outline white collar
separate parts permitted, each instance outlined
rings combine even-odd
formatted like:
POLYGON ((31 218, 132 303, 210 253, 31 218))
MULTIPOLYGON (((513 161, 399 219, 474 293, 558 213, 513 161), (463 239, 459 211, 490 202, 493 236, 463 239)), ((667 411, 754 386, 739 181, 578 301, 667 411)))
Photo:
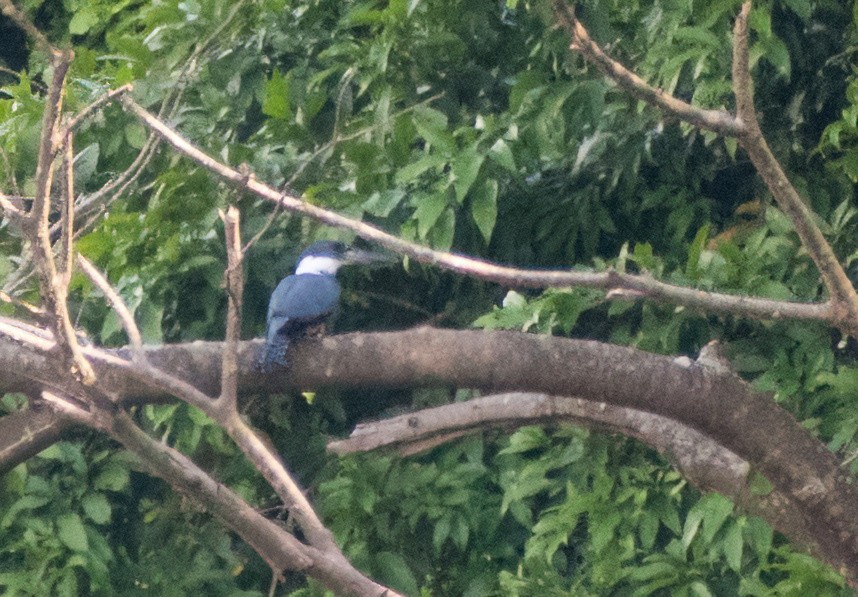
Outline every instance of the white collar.
POLYGON ((342 260, 333 257, 323 256, 315 256, 311 255, 303 258, 298 264, 295 270, 295 275, 305 274, 322 275, 335 275, 340 266, 343 264, 342 260))

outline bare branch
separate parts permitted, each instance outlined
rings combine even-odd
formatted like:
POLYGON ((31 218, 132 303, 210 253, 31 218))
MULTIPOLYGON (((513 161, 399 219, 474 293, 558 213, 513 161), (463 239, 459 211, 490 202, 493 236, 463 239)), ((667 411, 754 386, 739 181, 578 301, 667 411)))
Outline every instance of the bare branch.
POLYGON ((749 463, 704 434, 671 419, 638 410, 574 398, 527 393, 511 393, 487 396, 410 413, 388 419, 358 425, 348 439, 328 442, 328 451, 340 455, 369 451, 394 446, 400 453, 415 454, 417 449, 428 449, 470 433, 495 428, 509 429, 534 424, 554 426, 562 424, 577 424, 634 438, 653 447, 670 461, 688 481, 702 491, 715 491, 732 499, 741 507, 772 522, 773 526, 813 552, 820 553, 812 538, 812 533, 794 504, 782 494, 752 495, 748 489, 753 475, 749 463))
POLYGON ((74 131, 93 113, 108 103, 112 102, 121 95, 129 92, 133 89, 133 85, 128 83, 103 94, 81 110, 72 118, 67 122, 64 128, 64 134, 67 135, 74 131))
POLYGON ((232 413, 226 422, 225 426, 229 434, 248 458, 253 462, 276 492, 299 524, 311 545, 328 553, 341 555, 332 534, 319 519, 303 492, 271 445, 263 441, 255 431, 245 423, 237 413, 232 413))
POLYGON ((66 302, 68 283, 66 276, 57 270, 49 233, 49 220, 51 201, 51 188, 53 177, 54 157, 60 141, 58 134, 65 76, 73 56, 71 51, 54 52, 53 59, 54 72, 43 114, 42 127, 36 171, 36 194, 25 226, 33 248, 35 266, 38 272, 41 292, 54 334, 58 341, 58 345, 73 374, 86 384, 92 384, 95 378, 93 370, 82 354, 70 319, 66 302))
POLYGON ((78 254, 77 261, 81 270, 104 295, 109 305, 118 316, 127 334, 132 347, 133 357, 141 362, 145 360, 142 337, 133 315, 119 294, 115 291, 106 278, 91 262, 82 255, 78 254))
POLYGON ((199 503, 248 543, 268 564, 277 573, 287 570, 301 572, 319 580, 342 595, 372 596, 389 595, 393 597, 398 594, 363 576, 347 562, 340 561, 312 547, 301 544, 298 540, 271 520, 266 519, 229 488, 216 482, 183 454, 151 438, 138 428, 127 414, 121 411, 113 417, 110 431, 114 438, 139 458, 140 464, 152 474, 166 480, 178 491, 199 503))
POLYGON ((237 358, 237 346, 240 339, 241 325, 241 312, 243 300, 243 257, 240 230, 240 217, 238 209, 231 205, 225 214, 221 211, 220 216, 224 223, 228 263, 225 275, 225 280, 228 299, 228 309, 222 366, 221 389, 220 400, 230 411, 236 411, 238 371, 237 358))
POLYGON ((838 327, 842 330, 853 335, 858 335, 858 296, 834 252, 817 225, 813 213, 791 183, 767 143, 760 128, 753 101, 753 82, 750 74, 748 46, 748 18, 751 8, 751 2, 745 2, 735 22, 734 29, 733 83, 737 106, 737 115, 747 128, 738 141, 748 154, 755 168, 782 210, 788 215, 803 245, 816 265, 830 296, 838 327))
POLYGON ((657 88, 650 85, 636 74, 608 56, 591 38, 588 32, 576 18, 573 8, 564 0, 554 0, 555 15, 572 39, 570 49, 582 54, 587 61, 593 64, 604 74, 631 95, 636 98, 658 108, 667 114, 694 125, 730 137, 735 137, 744 133, 744 127, 742 122, 726 111, 701 109, 676 98, 657 88))
MULTIPOLYGON (((831 298, 825 319, 846 333, 858 335, 858 297, 833 251, 816 224, 812 213, 791 184, 767 144, 760 130, 753 103, 753 85, 748 64, 748 26, 747 21, 751 6, 750 1, 744 4, 734 26, 733 82, 737 105, 737 117, 722 111, 703 110, 681 101, 652 86, 608 56, 591 38, 565 0, 555 0, 555 15, 572 38, 571 50, 581 53, 584 58, 633 96, 663 111, 700 128, 711 130, 722 135, 736 138, 744 149, 780 207, 790 218, 803 245, 815 263, 831 298)), ((707 306, 702 307, 712 311, 721 309, 707 306)))
POLYGON ((49 391, 42 391, 42 399, 50 405, 58 415, 78 424, 93 427, 98 427, 95 421, 95 417, 91 413, 72 401, 58 395, 49 391))
POLYGON ((834 317, 829 305, 768 300, 709 292, 667 284, 645 276, 636 276, 615 272, 601 273, 518 269, 460 255, 438 251, 403 240, 376 227, 310 204, 298 198, 278 191, 259 181, 254 177, 225 165, 204 153, 153 115, 125 96, 122 100, 124 106, 147 126, 180 152, 220 177, 261 198, 273 202, 289 211, 309 217, 328 225, 349 230, 366 239, 421 262, 439 266, 451 271, 512 287, 557 287, 574 286, 607 289, 622 288, 639 291, 654 299, 718 313, 729 313, 763 319, 793 318, 829 321, 834 317))
POLYGON ((74 154, 73 133, 68 132, 65 137, 65 142, 63 148, 64 194, 62 200, 62 216, 61 220, 62 232, 59 260, 59 272, 61 283, 66 288, 70 282, 73 266, 74 215, 75 209, 74 154))

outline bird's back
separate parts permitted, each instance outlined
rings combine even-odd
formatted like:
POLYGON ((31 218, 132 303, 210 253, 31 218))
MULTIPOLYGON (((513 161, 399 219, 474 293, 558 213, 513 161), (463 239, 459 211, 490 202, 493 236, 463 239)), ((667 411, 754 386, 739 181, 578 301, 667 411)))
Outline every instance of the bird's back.
POLYGON ((267 320, 270 326, 272 320, 279 318, 285 318, 296 323, 311 322, 330 315, 335 309, 338 303, 340 294, 340 286, 334 276, 307 274, 299 274, 286 277, 279 283, 270 300, 267 320))
POLYGON ((286 364, 286 353, 290 340, 305 335, 309 329, 323 323, 336 309, 340 294, 340 286, 334 275, 296 274, 284 278, 278 285, 271 297, 267 317, 267 330, 266 347, 259 362, 264 372, 286 364))

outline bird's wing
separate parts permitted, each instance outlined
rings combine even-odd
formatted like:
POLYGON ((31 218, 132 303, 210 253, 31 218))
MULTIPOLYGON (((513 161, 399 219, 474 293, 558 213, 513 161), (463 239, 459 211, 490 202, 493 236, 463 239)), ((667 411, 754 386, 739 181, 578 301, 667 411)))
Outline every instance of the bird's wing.
POLYGON ((270 326, 275 320, 286 320, 296 322, 309 322, 326 316, 333 312, 338 304, 340 293, 340 286, 335 277, 307 274, 289 276, 281 281, 273 293, 270 300, 267 320, 270 326))

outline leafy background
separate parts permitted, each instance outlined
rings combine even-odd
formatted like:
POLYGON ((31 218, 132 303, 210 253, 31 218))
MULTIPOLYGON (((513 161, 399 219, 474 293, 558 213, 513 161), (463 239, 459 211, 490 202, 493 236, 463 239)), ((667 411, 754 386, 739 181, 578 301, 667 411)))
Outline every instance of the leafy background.
MULTIPOLYGON (((26 1, 21 4, 51 39, 76 49, 65 105, 78 110, 108 89, 132 81, 136 100, 164 116, 189 139, 232 165, 247 164, 262 180, 303 193, 308 201, 376 224, 409 240, 512 264, 644 271, 682 285, 782 299, 815 300, 821 293, 818 277, 791 229, 734 143, 671 121, 619 91, 572 54, 545 1, 305 0, 26 1)), ((325 437, 346 433, 359 418, 468 398, 470 392, 426 389, 407 392, 319 393, 310 401, 298 396, 247 396, 243 407, 298 473, 350 558, 373 577, 414 595, 849 595, 840 577, 719 496, 697 494, 656 453, 630 440, 565 427, 482 434, 405 460, 381 453, 333 460, 324 454, 325 437)), ((250 550, 104 439, 82 431, 0 478, 0 586, 7 595, 264 595, 271 573, 250 550)), ((850 346, 820 324, 746 321, 647 303, 606 303, 597 292, 567 289, 520 293, 406 262, 395 267, 347 272, 339 330, 399 329, 419 324, 510 329, 608 341, 666 354, 693 354, 711 338, 725 341, 735 368, 790 411, 857 469, 858 412, 853 398, 858 376, 850 346)), ((244 337, 260 336, 268 294, 308 242, 341 234, 284 214, 232 190, 163 149, 122 197, 89 222, 77 247, 103 269, 133 309, 149 343, 222 338, 225 304, 221 281, 225 260, 217 209, 234 202, 241 208, 246 239, 263 232, 248 254, 244 337)), ((788 0, 756 3, 751 21, 757 108, 772 147, 846 263, 857 257, 854 184, 858 179, 858 81, 853 74, 858 6, 848 2, 788 0)), ((699 106, 730 109, 730 27, 738 2, 586 0, 576 9, 597 40, 651 82, 699 106)), ((31 191, 47 61, 7 22, 0 19, 3 63, 20 76, 0 71, 0 176, 4 190, 31 191)), ((143 407, 136 416, 272 516, 283 516, 272 493, 211 421, 184 405, 143 407)), ((76 138, 78 191, 87 196, 133 162, 147 132, 113 105, 91 120, 76 138)), ((95 290, 81 278, 73 283, 72 312, 95 342, 124 344, 123 331, 95 290)), ((14 278, 22 240, 4 220, 0 233, 0 275, 24 299, 38 300, 35 284, 14 278)), ((321 595, 323 588, 290 576, 283 594, 321 595)), ((21 408, 21 397, 5 396, 2 410, 21 408)))

